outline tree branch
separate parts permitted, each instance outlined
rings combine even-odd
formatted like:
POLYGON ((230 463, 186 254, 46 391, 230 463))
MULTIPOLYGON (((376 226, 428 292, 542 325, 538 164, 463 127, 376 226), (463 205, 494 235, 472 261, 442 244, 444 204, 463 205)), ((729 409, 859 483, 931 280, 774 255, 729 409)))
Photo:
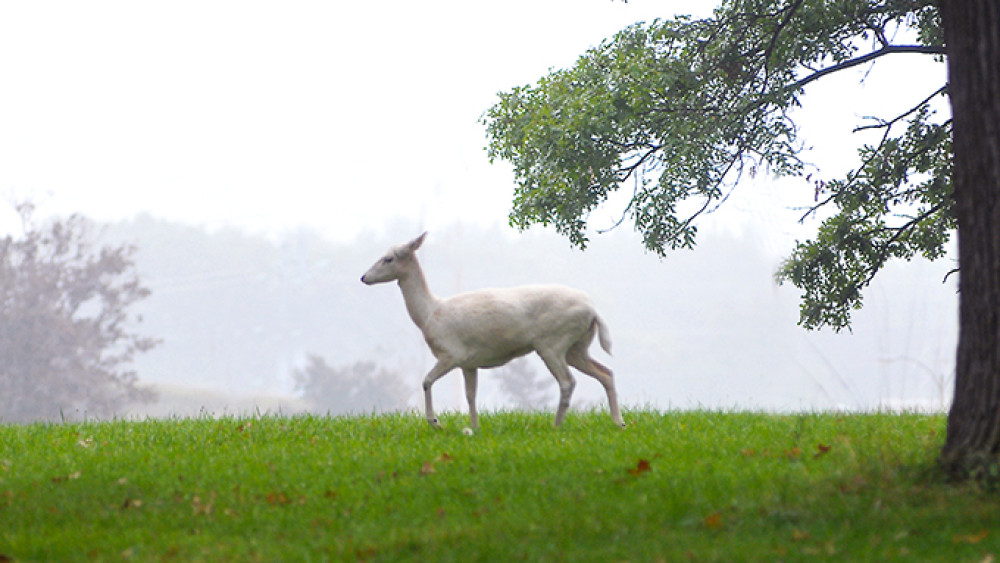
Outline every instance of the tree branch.
POLYGON ((634 164, 624 166, 616 172, 618 182, 624 182, 631 176, 654 155, 662 149, 662 146, 649 144, 648 143, 642 146, 649 149, 642 154, 634 164))
POLYGON ((929 208, 900 227, 888 228, 894 233, 884 244, 876 257, 876 262, 875 266, 859 287, 864 287, 869 284, 888 259, 891 253, 892 245, 898 242, 901 237, 916 225, 932 216, 943 208, 942 203, 929 208))
POLYGON ((778 37, 791 20, 796 11, 801 7, 803 0, 798 0, 785 8, 786 12, 784 19, 778 23, 776 28, 772 34, 768 47, 765 50, 763 58, 765 67, 767 67, 777 41, 778 37))
POLYGON ((888 128, 902 120, 904 118, 914 113, 936 96, 947 90, 949 85, 945 84, 910 109, 903 113, 888 121, 879 118, 869 117, 866 119, 874 119, 878 123, 856 127, 853 131, 854 133, 869 129, 888 128))
POLYGON ((883 56, 892 54, 907 53, 946 55, 945 46, 901 45, 885 47, 862 56, 844 61, 817 71, 801 79, 787 87, 787 90, 798 90, 810 83, 826 75, 862 64, 883 56))
MULTIPOLYGON (((850 187, 862 174, 865 168, 877 157, 881 154, 881 150, 887 141, 893 126, 906 117, 914 113, 936 96, 947 90, 948 85, 945 84, 912 108, 888 121, 875 118, 879 123, 857 127, 852 132, 857 132, 870 129, 884 129, 880 142, 870 156, 855 170, 849 172, 844 188, 850 187)), ((798 219, 801 224, 810 216, 814 214, 821 208, 835 200, 838 194, 834 193, 820 202, 818 198, 819 190, 817 190, 817 203, 812 206, 800 208, 807 211, 798 219)), ((905 160, 907 164, 925 151, 911 155, 905 160)), ((898 195, 908 195, 907 191, 898 195)), ((947 120, 942 124, 947 124, 951 120, 947 120)))

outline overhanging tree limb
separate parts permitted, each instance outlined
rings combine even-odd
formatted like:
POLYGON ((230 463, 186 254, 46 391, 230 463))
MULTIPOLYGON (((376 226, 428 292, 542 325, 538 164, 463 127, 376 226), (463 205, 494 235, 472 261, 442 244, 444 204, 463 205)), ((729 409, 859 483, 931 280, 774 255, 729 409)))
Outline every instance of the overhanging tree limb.
POLYGON ((808 84, 827 75, 863 64, 881 57, 893 54, 909 53, 939 55, 946 55, 944 46, 900 45, 887 46, 859 57, 844 61, 831 66, 818 70, 787 87, 791 91, 798 91, 808 84))
MULTIPOLYGON (((682 17, 629 27, 580 58, 573 67, 552 72, 536 84, 500 94, 500 102, 486 113, 490 157, 512 162, 517 184, 510 223, 522 227, 535 223, 552 225, 575 245, 585 246, 590 212, 608 200, 608 195, 633 180, 631 196, 615 226, 630 216, 646 247, 662 256, 668 249, 692 247, 697 225, 695 219, 724 202, 747 166, 777 176, 806 176, 793 110, 801 104, 803 88, 831 74, 896 54, 944 55, 936 8, 932 0, 724 0, 711 18, 696 20, 682 17), (892 46, 889 28, 914 31, 919 44, 892 46), (871 51, 857 56, 857 49, 875 33, 871 51)), ((892 247, 891 257, 939 256, 953 226, 950 204, 950 125, 933 116, 928 100, 876 125, 886 130, 877 146, 860 149, 860 167, 843 178, 814 183, 816 198, 836 207, 835 221, 821 226, 818 238, 793 254, 793 260, 827 259, 852 265, 849 273, 831 271, 822 261, 798 264, 794 284, 803 289, 819 280, 826 284, 809 294, 811 312, 806 326, 846 326, 851 308, 839 297, 859 295, 858 286, 879 268, 885 243, 892 247), (876 241, 864 241, 872 225, 902 225, 912 230, 892 238, 889 232, 876 241), (914 209, 939 209, 917 222, 899 221, 914 209), (905 122, 907 131, 898 136, 896 128, 905 122), (913 159, 900 155, 912 150, 913 159)))

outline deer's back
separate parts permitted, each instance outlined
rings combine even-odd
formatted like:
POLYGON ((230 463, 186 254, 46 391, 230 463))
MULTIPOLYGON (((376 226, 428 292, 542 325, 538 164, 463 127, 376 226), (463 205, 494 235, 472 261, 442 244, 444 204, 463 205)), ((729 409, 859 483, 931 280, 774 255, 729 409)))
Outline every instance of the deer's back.
POLYGON ((556 345, 558 341, 574 342, 586 334, 596 313, 587 295, 581 291, 562 286, 522 286, 511 288, 487 289, 459 294, 444 300, 431 316, 424 330, 427 341, 435 355, 448 354, 464 367, 490 367, 501 364, 543 346, 556 345))

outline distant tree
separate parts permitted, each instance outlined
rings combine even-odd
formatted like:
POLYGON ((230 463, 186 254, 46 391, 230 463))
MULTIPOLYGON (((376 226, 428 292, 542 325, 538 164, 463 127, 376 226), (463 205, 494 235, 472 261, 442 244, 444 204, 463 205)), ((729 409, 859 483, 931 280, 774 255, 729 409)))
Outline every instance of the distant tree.
POLYGON ((517 407, 528 410, 539 410, 544 409, 552 405, 555 398, 553 391, 555 387, 555 382, 547 373, 539 377, 539 373, 532 369, 528 361, 521 357, 496 370, 501 391, 511 399, 517 407))
POLYGON ((23 203, 17 206, 24 224, 24 234, 18 237, 8 235, 0 241, 0 419, 7 421, 25 421, 54 418, 64 413, 79 411, 99 417, 112 415, 116 409, 131 402, 152 400, 154 393, 139 386, 136 373, 129 368, 135 354, 151 350, 158 341, 131 332, 130 324, 142 320, 128 316, 130 307, 151 293, 140 283, 132 261, 134 247, 126 246, 97 248, 93 239, 91 225, 79 215, 55 220, 36 228, 31 221, 32 205, 23 203))
POLYGON ((367 412, 384 412, 405 408, 409 392, 406 386, 397 374, 378 366, 373 362, 358 362, 353 365, 335 368, 328 365, 321 356, 310 355, 306 366, 293 372, 297 390, 312 404, 314 409, 336 415, 343 414, 357 414, 367 412))

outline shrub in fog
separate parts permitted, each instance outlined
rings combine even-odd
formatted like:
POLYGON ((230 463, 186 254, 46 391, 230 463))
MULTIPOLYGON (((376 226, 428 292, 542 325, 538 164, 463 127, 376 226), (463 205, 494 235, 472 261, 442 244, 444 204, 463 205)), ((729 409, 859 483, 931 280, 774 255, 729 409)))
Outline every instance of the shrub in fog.
POLYGON ((407 387, 397 373, 368 361, 357 362, 350 365, 335 367, 329 366, 321 356, 309 355, 306 366, 295 371, 294 376, 297 389, 310 404, 312 410, 336 415, 391 411, 405 408, 409 392, 407 387))
POLYGON ((527 359, 521 358, 509 363, 497 370, 499 372, 497 380, 501 391, 511 400, 516 408, 531 411, 544 410, 552 403, 554 396, 553 392, 557 387, 552 377, 547 374, 541 374, 532 368, 527 359))

